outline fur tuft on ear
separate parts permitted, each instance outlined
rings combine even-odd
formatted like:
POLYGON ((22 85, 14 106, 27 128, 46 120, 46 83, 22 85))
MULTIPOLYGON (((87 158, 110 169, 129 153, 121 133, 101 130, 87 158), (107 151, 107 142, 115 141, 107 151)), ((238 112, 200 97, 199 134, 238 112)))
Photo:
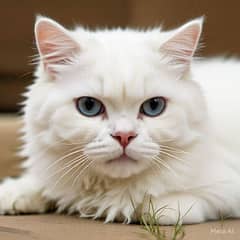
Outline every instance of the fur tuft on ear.
POLYGON ((160 50, 163 54, 167 64, 181 70, 183 72, 187 70, 191 62, 193 56, 196 50, 200 37, 202 30, 203 21, 203 17, 196 19, 189 22, 184 25, 176 30, 170 33, 170 37, 161 45, 160 50))
POLYGON ((69 64, 73 62, 74 55, 80 50, 80 46, 73 38, 70 34, 68 30, 67 30, 56 22, 46 17, 38 16, 36 20, 35 27, 35 37, 37 46, 40 56, 40 60, 42 60, 45 68, 51 75, 57 72, 57 68, 64 65, 69 64))

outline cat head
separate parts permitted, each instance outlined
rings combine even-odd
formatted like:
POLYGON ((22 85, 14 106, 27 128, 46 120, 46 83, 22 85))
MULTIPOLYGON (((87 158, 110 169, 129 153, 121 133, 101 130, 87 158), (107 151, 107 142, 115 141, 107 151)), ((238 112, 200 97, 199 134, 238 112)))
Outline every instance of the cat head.
POLYGON ((168 171, 168 164, 179 159, 176 155, 197 140, 201 134, 201 130, 205 112, 204 102, 199 87, 191 78, 191 64, 193 56, 197 47, 202 28, 202 19, 193 20, 175 30, 163 32, 158 29, 143 31, 127 29, 119 29, 90 31, 80 28, 70 31, 66 29, 51 19, 41 17, 36 20, 35 31, 36 41, 40 58, 39 64, 36 74, 37 80, 31 91, 26 112, 35 130, 40 134, 45 142, 59 147, 60 152, 63 141, 74 147, 76 152, 69 161, 75 159, 79 167, 79 172, 83 173, 86 169, 90 169, 97 174, 106 175, 113 178, 126 178, 149 169, 158 169, 168 171))

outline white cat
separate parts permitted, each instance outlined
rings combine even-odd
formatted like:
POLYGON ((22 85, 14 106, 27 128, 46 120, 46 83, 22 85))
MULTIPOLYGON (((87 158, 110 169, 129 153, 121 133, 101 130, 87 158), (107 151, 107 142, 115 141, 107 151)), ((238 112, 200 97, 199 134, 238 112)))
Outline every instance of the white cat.
POLYGON ((144 202, 145 197, 151 199, 156 209, 166 206, 163 216, 158 219, 161 224, 173 224, 177 221, 179 212, 184 216, 183 223, 196 223, 211 219, 217 219, 221 213, 240 218, 240 80, 240 62, 233 60, 212 59, 193 63, 193 55, 196 49, 202 29, 202 19, 193 20, 173 31, 162 32, 158 29, 143 31, 123 29, 89 31, 79 27, 73 31, 67 30, 51 19, 38 17, 35 27, 35 35, 40 57, 35 81, 26 94, 23 136, 24 145, 22 155, 26 158, 24 175, 17 179, 6 179, 0 186, 0 213, 5 214, 44 212, 49 208, 51 202, 55 202, 58 213, 66 209, 69 213, 77 212, 81 215, 95 218, 104 217, 107 222, 116 220, 129 222, 139 220, 140 215, 149 208, 144 202), (133 200, 136 210, 132 205, 133 200))

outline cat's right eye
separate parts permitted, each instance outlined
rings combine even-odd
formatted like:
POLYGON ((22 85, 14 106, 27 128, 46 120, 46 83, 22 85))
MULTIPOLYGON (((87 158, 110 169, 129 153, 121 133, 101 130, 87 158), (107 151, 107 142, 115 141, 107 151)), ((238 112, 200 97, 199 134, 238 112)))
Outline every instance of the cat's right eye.
POLYGON ((77 99, 76 100, 76 106, 79 112, 83 115, 89 117, 93 117, 101 114, 104 113, 105 109, 103 104, 98 100, 92 97, 84 96, 86 97, 81 97, 77 99))

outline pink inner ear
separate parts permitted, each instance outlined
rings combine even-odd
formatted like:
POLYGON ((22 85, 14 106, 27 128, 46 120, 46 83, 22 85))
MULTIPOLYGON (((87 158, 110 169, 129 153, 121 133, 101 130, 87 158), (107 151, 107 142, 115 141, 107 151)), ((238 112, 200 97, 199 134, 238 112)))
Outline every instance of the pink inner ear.
POLYGON ((201 25, 198 23, 194 23, 192 24, 187 26, 182 29, 174 35, 161 46, 161 49, 165 55, 169 58, 169 62, 168 63, 172 65, 181 65, 185 66, 190 64, 192 56, 193 56, 196 50, 200 35, 201 31, 201 25))
POLYGON ((65 29, 56 23, 46 20, 42 20, 36 24, 36 39, 40 55, 43 61, 45 68, 52 73, 55 72, 54 66, 70 63, 75 52, 79 50, 79 46, 75 40, 71 38, 71 37, 65 29))
POLYGON ((41 54, 44 56, 45 56, 54 52, 57 50, 57 46, 54 40, 56 41, 58 37, 61 37, 62 39, 62 32, 55 26, 45 21, 41 21, 43 22, 38 23, 36 30, 36 36, 40 53, 41 54))

